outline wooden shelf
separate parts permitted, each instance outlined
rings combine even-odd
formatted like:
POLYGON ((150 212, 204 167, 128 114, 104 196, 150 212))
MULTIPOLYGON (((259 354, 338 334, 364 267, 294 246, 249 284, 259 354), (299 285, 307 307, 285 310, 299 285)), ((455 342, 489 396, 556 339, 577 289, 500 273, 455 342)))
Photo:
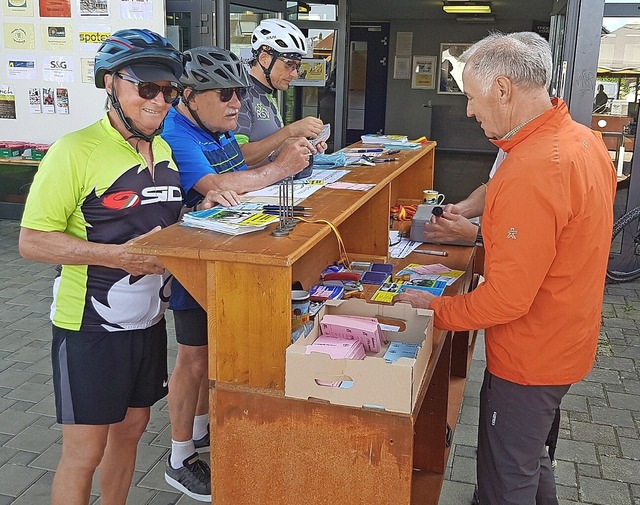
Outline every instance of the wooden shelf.
POLYGON ((41 160, 31 160, 19 158, 0 158, 0 165, 15 165, 34 166, 38 166, 41 160))

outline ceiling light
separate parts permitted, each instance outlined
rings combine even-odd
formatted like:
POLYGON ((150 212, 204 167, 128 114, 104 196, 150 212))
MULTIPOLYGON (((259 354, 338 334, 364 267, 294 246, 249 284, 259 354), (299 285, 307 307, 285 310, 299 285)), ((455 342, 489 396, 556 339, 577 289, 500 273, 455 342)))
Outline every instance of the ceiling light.
POLYGON ((446 13, 455 14, 491 14, 491 2, 478 2, 466 1, 462 2, 448 1, 444 1, 443 9, 446 13))

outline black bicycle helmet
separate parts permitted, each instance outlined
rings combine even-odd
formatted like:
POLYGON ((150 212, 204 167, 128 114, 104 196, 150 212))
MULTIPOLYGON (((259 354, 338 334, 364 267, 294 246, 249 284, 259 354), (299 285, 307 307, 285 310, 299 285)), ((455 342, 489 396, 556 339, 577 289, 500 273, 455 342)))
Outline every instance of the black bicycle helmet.
POLYGON ((204 91, 216 89, 235 88, 244 88, 252 86, 252 82, 245 67, 235 54, 227 50, 212 46, 202 46, 185 51, 184 56, 185 61, 183 74, 179 82, 184 86, 191 88, 196 91, 204 91))
POLYGON ((183 58, 181 53, 164 37, 146 29, 124 29, 113 33, 99 48, 95 57, 94 74, 95 85, 99 88, 105 88, 104 79, 105 74, 114 72, 128 66, 135 64, 153 65, 155 64, 170 68, 177 82, 182 74, 183 66, 183 58))

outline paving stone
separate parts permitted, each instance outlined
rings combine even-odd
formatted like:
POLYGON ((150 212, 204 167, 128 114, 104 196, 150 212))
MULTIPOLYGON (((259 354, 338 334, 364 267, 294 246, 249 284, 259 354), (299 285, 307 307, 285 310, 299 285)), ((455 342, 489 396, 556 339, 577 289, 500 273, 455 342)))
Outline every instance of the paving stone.
POLYGON ((610 370, 599 368, 593 368, 587 378, 584 379, 585 382, 594 382, 600 384, 620 384, 621 382, 619 372, 618 370, 610 370))
POLYGON ((53 472, 56 470, 61 456, 62 448, 61 442, 53 444, 45 450, 31 462, 30 467, 36 468, 53 472))
POLYGON ((31 402, 32 403, 36 403, 51 395, 51 389, 48 385, 33 383, 29 381, 16 388, 10 393, 6 395, 6 398, 31 402))
POLYGON ((456 457, 454 466, 451 475, 451 480, 459 482, 464 482, 472 484, 472 485, 476 483, 476 459, 472 458, 456 457))
MULTIPOLYGON (((615 357, 597 356, 597 365, 602 368, 606 370, 629 371, 635 370, 635 366, 633 360, 626 357, 615 357)), ((591 374, 588 376, 591 377, 591 374)))
POLYGON ((440 497, 439 505, 458 505, 470 503, 473 495, 474 485, 461 482, 444 481, 442 491, 440 497))
POLYGON ((39 416, 23 412, 10 408, 0 413, 0 433, 4 433, 14 435, 16 435, 21 432, 27 427, 37 420, 39 416))
POLYGON ((630 411, 621 409, 614 409, 602 407, 591 407, 591 415, 595 423, 616 426, 631 427, 635 427, 630 411))
POLYGON ((19 451, 7 462, 10 464, 25 466, 29 466, 32 461, 37 457, 36 453, 25 451, 19 451))
POLYGON ((640 411, 640 396, 633 395, 629 394, 613 393, 608 394, 610 405, 615 408, 622 409, 627 409, 636 411, 640 411))
POLYGON ((591 443, 571 440, 562 440, 562 460, 575 462, 594 461, 596 460, 596 451, 595 444, 591 443))
MULTIPOLYGON (((150 501, 148 505, 175 505, 180 498, 181 495, 176 494, 172 493, 168 493, 160 491, 161 492, 157 492, 156 496, 150 501)), ((198 503, 194 500, 193 501, 194 503, 198 503)))
POLYGON ((580 476, 598 478, 602 477, 600 470, 600 465, 581 463, 577 465, 578 467, 578 475, 580 476))
MULTIPOLYGON (((53 393, 51 393, 28 409, 26 412, 31 413, 52 417, 56 417, 55 404, 55 397, 53 393)), ((52 388, 48 385, 49 390, 52 391, 52 388)))
POLYGON ((458 456, 470 458, 475 459, 477 455, 477 450, 476 446, 469 446, 465 445, 455 444, 455 451, 451 451, 454 452, 456 457, 458 456))
POLYGON ((12 505, 49 505, 51 498, 51 488, 54 474, 51 472, 46 472, 31 486, 14 501, 12 505))
POLYGON ((136 470, 146 472, 150 470, 158 461, 162 460, 167 453, 166 449, 161 447, 140 444, 138 448, 138 452, 135 467, 136 470))
POLYGON ((576 463, 569 461, 560 460, 557 452, 556 454, 557 466, 554 471, 556 478, 556 484, 572 488, 577 488, 577 480, 576 463))
POLYGON ((25 451, 40 453, 44 451, 54 443, 58 441, 61 437, 60 432, 43 428, 33 426, 29 426, 23 431, 14 437, 11 441, 6 444, 7 447, 13 448, 25 451))
POLYGON ((568 393, 564 396, 561 404, 563 408, 567 399, 575 396, 582 397, 605 398, 603 383, 584 380, 571 386, 568 393))
POLYGON ((608 457, 602 457, 600 461, 601 464, 603 477, 610 480, 616 480, 622 482, 629 483, 640 484, 640 461, 608 457))
POLYGON ((0 373, 0 386, 9 388, 13 389, 27 382, 31 378, 36 374, 29 372, 25 372, 18 370, 14 362, 13 365, 0 373))
POLYGON ((10 464, 5 464, 0 469, 0 494, 16 497, 22 493, 43 475, 43 471, 23 466, 10 464))
POLYGON ((595 479, 587 477, 580 478, 580 497, 582 501, 600 505, 632 505, 629 486, 624 483, 600 479, 595 479))
POLYGON ((612 426, 602 425, 575 421, 571 423, 571 432, 573 440, 577 440, 602 444, 617 444, 617 439, 616 434, 612 426))
MULTIPOLYGON (((570 394, 566 394, 563 399, 561 405, 561 411, 574 411, 586 413, 588 412, 587 400, 585 396, 582 396, 570 394)), ((604 397, 604 392, 602 392, 602 397, 604 397)))
POLYGON ((563 500, 578 501, 578 490, 579 489, 560 485, 556 485, 556 494, 559 499, 563 500))
POLYGON ((0 505, 6 505, 13 504, 14 502, 14 498, 12 497, 0 494, 0 505))
POLYGON ((455 431, 454 436, 454 443, 462 445, 472 446, 476 446, 477 442, 477 425, 458 424, 455 431))
POLYGON ((597 444, 597 451, 600 456, 622 457, 621 449, 617 446, 601 444, 597 444))
POLYGON ((622 452, 622 457, 629 459, 640 460, 640 441, 636 438, 624 438, 620 437, 619 441, 622 452))
POLYGON ((36 347, 27 346, 18 350, 6 358, 10 360, 22 362, 26 363, 31 364, 35 363, 49 356, 49 350, 36 347))

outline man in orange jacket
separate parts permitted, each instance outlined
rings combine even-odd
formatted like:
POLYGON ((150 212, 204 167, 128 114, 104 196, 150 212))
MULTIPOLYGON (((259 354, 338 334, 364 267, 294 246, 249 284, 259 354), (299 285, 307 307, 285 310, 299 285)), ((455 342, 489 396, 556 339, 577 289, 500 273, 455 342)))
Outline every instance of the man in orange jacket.
POLYGON ((451 330, 486 329, 487 368, 481 392, 478 443, 478 488, 480 505, 558 505, 553 474, 544 445, 557 408, 570 385, 586 377, 593 365, 599 332, 606 268, 610 246, 616 178, 615 171, 603 142, 586 127, 572 120, 564 101, 550 98, 545 85, 551 60, 550 46, 541 40, 534 44, 524 44, 522 34, 492 34, 470 48, 463 74, 468 116, 475 117, 488 137, 508 154, 487 189, 481 225, 486 253, 485 268, 486 282, 469 294, 452 297, 434 297, 428 293, 410 290, 397 295, 395 301, 433 309, 437 328, 451 330))

